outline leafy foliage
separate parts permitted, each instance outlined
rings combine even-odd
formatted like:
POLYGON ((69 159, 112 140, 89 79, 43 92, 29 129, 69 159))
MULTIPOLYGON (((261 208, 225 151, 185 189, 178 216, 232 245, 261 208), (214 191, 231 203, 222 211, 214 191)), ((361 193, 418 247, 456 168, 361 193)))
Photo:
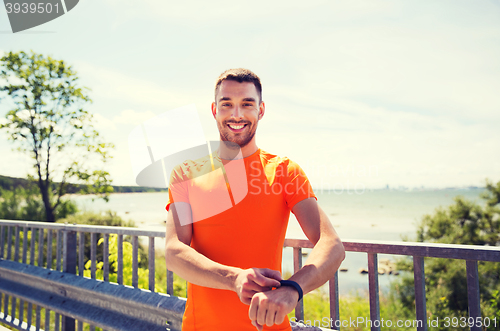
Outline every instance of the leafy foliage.
MULTIPOLYGON (((116 233, 109 236, 109 282, 117 282, 118 242, 116 233)), ((132 283, 132 254, 133 246, 128 242, 123 242, 123 276, 124 284, 131 285, 132 283)), ((148 289, 148 284, 149 270, 142 268, 138 268, 138 274, 139 288, 148 289)), ((96 263, 96 279, 103 279, 103 262, 101 261, 96 263)), ((91 261, 90 260, 85 264, 84 277, 90 277, 91 273, 91 261)), ((101 238, 98 242, 98 245, 102 245, 105 238, 101 238)), ((141 257, 138 255, 138 261, 141 262, 141 257)))
MULTIPOLYGON (((496 184, 486 181, 486 190, 480 197, 485 201, 481 204, 469 201, 461 197, 455 197, 455 203, 447 208, 438 208, 433 215, 426 215, 418 227, 417 234, 417 240, 421 242, 430 242, 451 244, 500 246, 500 181, 496 184)), ((467 281, 465 261, 448 259, 425 259, 425 265, 427 296, 427 312, 429 317, 442 319, 446 317, 468 317, 467 281)), ((482 316, 492 318, 500 315, 498 301, 500 290, 500 263, 478 261, 478 265, 481 294, 481 300, 482 316)), ((415 309, 414 304, 415 298, 413 277, 403 277, 400 284, 396 288, 397 295, 405 308, 410 311, 415 309)), ((413 264, 408 258, 398 262, 399 269, 413 271, 413 264)), ((452 330, 461 330, 459 327, 452 330)), ((441 326, 440 330, 445 330, 441 326)))
POLYGON ((103 170, 95 170, 96 164, 100 164, 110 158, 109 151, 114 145, 102 141, 98 132, 93 127, 93 116, 83 108, 92 101, 87 94, 88 89, 78 85, 78 77, 75 71, 63 61, 32 52, 28 54, 22 51, 17 53, 10 52, 0 59, 0 79, 5 82, 0 88, 2 95, 6 94, 12 105, 12 109, 6 114, 6 120, 0 125, 0 129, 5 129, 20 152, 28 154, 33 160, 35 178, 40 191, 45 210, 45 221, 55 222, 55 211, 62 202, 61 197, 66 193, 69 181, 84 185, 82 192, 99 194, 106 199, 111 191, 109 173, 103 170), (59 185, 54 185, 54 178, 59 178, 59 185))
MULTIPOLYGON (((13 190, 20 187, 26 188, 33 184, 28 179, 11 177, 7 176, 0 175, 0 188, 7 190, 13 190)), ((114 193, 145 192, 165 192, 169 190, 161 188, 156 188, 140 186, 114 186, 113 184, 112 188, 114 193)), ((67 183, 66 192, 67 194, 76 193, 81 193, 84 188, 84 185, 76 185, 78 184, 67 183)), ((60 183, 58 182, 52 182, 52 190, 55 190, 60 183)))
MULTIPOLYGON (((117 235, 112 233, 109 237, 109 281, 117 283, 118 244, 117 235)), ((155 292, 159 292, 166 293, 166 266, 163 254, 159 254, 155 257, 155 292)), ((132 243, 123 240, 123 283, 126 285, 132 285, 132 257, 133 252, 132 243)), ((139 264, 138 271, 138 287, 142 289, 149 289, 149 271, 147 267, 147 261, 143 261, 145 257, 139 254, 138 259, 139 264)), ((174 274, 174 295, 179 296, 186 296, 186 282, 174 274)), ((96 262, 96 279, 103 279, 103 272, 104 266, 103 261, 96 262)), ((90 278, 91 261, 87 261, 85 265, 84 276, 90 278)), ((98 241, 98 245, 103 245, 104 239, 102 238, 98 241)))
MULTIPOLYGON (((107 211, 102 213, 90 212, 86 212, 70 215, 63 219, 56 221, 61 223, 80 224, 103 226, 133 227, 137 227, 133 221, 125 221, 114 212, 110 210, 107 211)), ((91 248, 91 237, 90 233, 85 233, 85 237, 84 258, 86 262, 90 260, 91 248)), ((140 246, 138 250, 139 252, 139 266, 146 268, 148 259, 147 254, 144 249, 140 246)), ((103 254, 102 249, 98 249, 96 253, 96 257, 98 261, 103 261, 103 254)), ((96 243, 102 238, 102 234, 96 234, 96 243)), ((131 241, 130 237, 125 236, 123 241, 131 241)))
MULTIPOLYGON (((20 220, 39 221, 44 221, 46 216, 43 203, 40 197, 39 191, 33 184, 25 188, 19 187, 12 190, 5 190, 0 187, 0 219, 20 220)), ((72 201, 67 199, 62 199, 60 204, 54 209, 54 216, 56 220, 62 218, 68 217, 78 211, 76 204, 72 201)))

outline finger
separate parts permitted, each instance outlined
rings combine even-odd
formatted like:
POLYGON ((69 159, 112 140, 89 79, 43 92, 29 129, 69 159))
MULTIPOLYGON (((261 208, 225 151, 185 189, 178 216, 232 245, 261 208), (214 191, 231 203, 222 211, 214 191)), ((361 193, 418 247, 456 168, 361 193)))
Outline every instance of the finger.
POLYGON ((253 291, 255 293, 265 292, 270 291, 274 288, 276 288, 277 287, 265 286, 261 286, 255 283, 254 284, 255 286, 253 287, 251 291, 253 291))
POLYGON ((275 324, 279 324, 283 323, 284 320, 286 315, 283 310, 283 309, 276 311, 275 320, 275 324))
POLYGON ((279 281, 275 279, 266 277, 261 273, 257 271, 253 277, 253 279, 252 279, 256 284, 261 286, 264 287, 279 287, 280 285, 279 281))
POLYGON ((243 304, 249 305, 251 302, 252 297, 259 292, 253 291, 243 290, 241 293, 241 300, 243 304))
POLYGON ((252 322, 256 322, 257 318, 257 313, 258 303, 257 296, 254 296, 251 300, 250 304, 249 313, 249 317, 252 322))
POLYGON ((278 281, 282 280, 282 277, 280 272, 279 271, 266 268, 267 269, 261 269, 263 275, 269 278, 270 278, 274 279, 278 281))
POLYGON ((260 299, 259 302, 257 309, 257 318, 256 320, 258 324, 262 325, 266 324, 267 307, 267 303, 265 299, 260 299))
POLYGON ((274 325, 275 323, 275 317, 276 313, 274 309, 271 309, 271 307, 268 307, 266 314, 266 325, 270 327, 274 325))
POLYGON ((251 302, 251 298, 245 297, 241 297, 240 301, 244 304, 247 305, 249 305, 251 302))
POLYGON ((243 290, 246 290, 258 292, 262 292, 267 291, 272 289, 272 286, 262 286, 255 281, 255 280, 257 276, 249 276, 249 281, 243 284, 243 290))
POLYGON ((251 321, 252 325, 256 327, 258 331, 262 331, 263 327, 264 326, 260 325, 254 321, 251 321))

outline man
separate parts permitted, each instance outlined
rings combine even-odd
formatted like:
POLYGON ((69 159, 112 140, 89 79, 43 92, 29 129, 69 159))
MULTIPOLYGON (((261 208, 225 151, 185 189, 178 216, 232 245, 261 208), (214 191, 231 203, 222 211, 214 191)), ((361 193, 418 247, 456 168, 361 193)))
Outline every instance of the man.
POLYGON ((188 281, 188 299, 183 321, 183 330, 292 330, 286 315, 293 310, 301 296, 321 286, 332 277, 345 257, 343 245, 327 217, 318 205, 308 180, 300 167, 289 159, 270 154, 259 149, 256 142, 257 123, 263 118, 265 111, 260 80, 253 72, 245 69, 230 69, 221 74, 216 84, 212 113, 219 129, 221 143, 219 149, 208 156, 197 160, 188 160, 173 170, 170 183, 166 237, 166 259, 168 268, 188 281), (281 256, 290 210, 294 213, 308 239, 315 245, 304 266, 286 282, 281 282, 281 256))

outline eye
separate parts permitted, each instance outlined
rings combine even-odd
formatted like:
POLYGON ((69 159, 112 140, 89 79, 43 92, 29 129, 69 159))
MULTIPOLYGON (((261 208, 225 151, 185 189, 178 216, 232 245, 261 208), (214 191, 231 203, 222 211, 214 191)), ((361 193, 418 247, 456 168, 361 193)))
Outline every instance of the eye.
POLYGON ((251 103, 245 103, 244 106, 246 107, 250 107, 254 105, 251 103))

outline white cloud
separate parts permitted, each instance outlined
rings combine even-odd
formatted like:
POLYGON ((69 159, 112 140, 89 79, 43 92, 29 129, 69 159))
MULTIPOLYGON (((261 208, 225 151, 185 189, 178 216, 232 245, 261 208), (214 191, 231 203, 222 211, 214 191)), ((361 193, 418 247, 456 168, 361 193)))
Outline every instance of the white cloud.
MULTIPOLYGON (((206 1, 200 0, 188 2, 167 2, 159 0, 144 0, 139 3, 131 3, 126 7, 118 0, 106 0, 107 5, 121 15, 131 19, 140 15, 145 18, 174 21, 178 24, 195 25, 202 24, 224 24, 236 22, 240 23, 245 22, 251 24, 263 18, 273 19, 287 17, 294 19, 306 19, 305 13, 316 11, 328 11, 331 19, 359 18, 369 14, 377 14, 390 12, 397 8, 397 3, 390 1, 360 1, 338 2, 333 5, 328 0, 294 1, 276 1, 256 0, 246 5, 238 2, 223 0, 206 1)), ((122 17, 119 22, 124 23, 126 19, 122 17)))
POLYGON ((120 115, 113 118, 113 122, 120 124, 124 124, 137 125, 155 116, 155 115, 156 114, 151 111, 139 112, 131 109, 127 109, 127 110, 122 111, 120 115))
POLYGON ((141 79, 125 73, 98 66, 87 62, 78 62, 75 66, 79 69, 79 73, 87 81, 92 81, 92 94, 93 98, 97 97, 116 100, 125 101, 138 105, 144 106, 169 107, 175 105, 192 103, 192 98, 189 102, 190 96, 185 90, 175 90, 153 83, 151 80, 141 79))
POLYGON ((114 122, 106 117, 98 113, 97 114, 93 114, 94 126, 96 129, 101 130, 110 130, 114 131, 117 129, 114 122))

